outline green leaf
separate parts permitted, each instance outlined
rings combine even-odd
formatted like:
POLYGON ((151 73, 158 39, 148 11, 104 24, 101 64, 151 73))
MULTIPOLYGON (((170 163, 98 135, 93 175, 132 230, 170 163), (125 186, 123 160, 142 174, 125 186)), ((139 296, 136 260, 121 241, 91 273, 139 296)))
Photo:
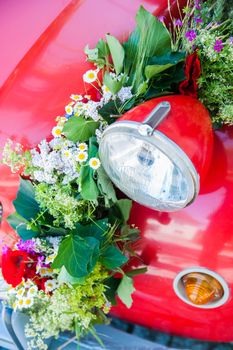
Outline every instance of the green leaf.
POLYGON ((94 136, 89 139, 89 146, 88 153, 89 159, 93 157, 97 157, 98 153, 98 148, 99 148, 96 137, 95 138, 94 136))
POLYGON ((85 281, 85 277, 79 278, 71 276, 66 269, 65 266, 63 266, 58 276, 58 282, 62 284, 63 283, 68 283, 74 285, 79 285, 84 283, 85 281))
POLYGON ((34 237, 37 237, 39 233, 39 232, 35 227, 35 230, 29 229, 27 229, 27 224, 28 226, 29 222, 17 213, 12 213, 14 214, 9 215, 7 219, 7 221, 14 230, 16 230, 16 231, 21 238, 25 241, 34 237))
POLYGON ((110 51, 109 52, 109 48, 106 42, 102 39, 100 39, 97 44, 96 47, 97 48, 99 53, 99 57, 104 58, 109 55, 110 51))
POLYGON ((92 169, 87 165, 88 166, 84 166, 81 168, 80 177, 80 184, 81 188, 80 193, 83 199, 91 201, 96 201, 98 197, 99 193, 99 190, 95 181, 93 177, 93 169, 92 169))
POLYGON ((103 218, 105 219, 98 220, 94 223, 93 223, 86 225, 82 225, 78 223, 77 222, 75 231, 71 231, 73 232, 73 234, 83 237, 91 236, 101 241, 105 239, 105 234, 108 230, 109 229, 108 224, 108 218, 103 218))
POLYGON ((90 273, 93 269, 99 257, 99 241, 93 237, 79 237, 75 235, 70 235, 64 239, 60 245, 57 257, 55 259, 52 265, 52 268, 61 268, 64 266, 69 274, 74 277, 84 277, 90 273))
POLYGON ((82 117, 72 116, 65 124, 63 131, 64 135, 70 140, 74 142, 84 142, 88 140, 89 138, 95 134, 95 130, 99 127, 99 122, 93 121, 95 120, 88 120, 82 117))
POLYGON ((112 94, 117 94, 122 87, 123 83, 122 80, 119 81, 115 79, 111 76, 109 72, 105 72, 104 76, 103 83, 108 87, 112 94))
POLYGON ((113 245, 111 245, 106 248, 105 248, 103 252, 101 252, 101 256, 100 260, 103 265, 107 268, 111 270, 112 270, 123 265, 124 264, 128 261, 128 258, 117 248, 113 245))
POLYGON ((121 104, 118 99, 113 101, 112 100, 110 101, 99 110, 99 113, 103 118, 105 120, 110 124, 116 121, 117 118, 113 118, 112 115, 119 117, 120 117, 119 110, 121 104))
POLYGON ((129 218, 132 206, 132 201, 128 199, 121 199, 117 201, 117 205, 121 213, 125 223, 126 222, 127 222, 129 218))
POLYGON ((31 182, 27 180, 25 180, 21 178, 20 181, 20 185, 18 193, 16 198, 13 202, 15 208, 17 213, 24 218, 28 220, 34 219, 39 213, 40 211, 39 205, 35 199, 35 190, 31 182))
POLYGON ((67 235, 67 230, 66 230, 63 228, 59 227, 55 227, 48 225, 41 225, 40 228, 41 228, 41 232, 43 233, 47 236, 62 236, 67 235))
POLYGON ((117 75, 119 75, 122 71, 123 67, 124 59, 125 54, 123 46, 120 43, 116 38, 112 36, 107 34, 106 37, 107 42, 112 58, 115 70, 117 75))
POLYGON ((134 285, 133 287, 133 282, 132 278, 131 278, 126 275, 124 275, 119 285, 117 290, 117 294, 123 303, 129 308, 132 306, 132 302, 133 302, 131 294, 135 291, 134 285))
POLYGON ((143 40, 145 46, 144 53, 145 57, 150 57, 156 55, 160 55, 169 51, 171 51, 171 39, 170 34, 164 24, 159 21, 157 17, 156 17, 146 10, 141 6, 136 16, 137 28, 139 31, 141 40, 143 40))
POLYGON ((143 274, 147 272, 147 267, 143 267, 145 268, 140 268, 136 269, 126 272, 126 275, 130 277, 137 276, 135 275, 143 274))
POLYGON ((153 57, 149 60, 148 64, 145 69, 145 75, 147 79, 150 79, 156 75, 166 70, 184 60, 185 56, 185 54, 181 52, 171 52, 162 56, 158 56, 153 57))
POLYGON ((117 290, 121 281, 121 279, 119 278, 110 277, 110 278, 106 280, 105 284, 107 288, 105 292, 105 294, 107 298, 107 300, 111 302, 112 305, 117 305, 116 298, 116 296, 117 290))
POLYGON ((150 65, 146 66, 145 71, 145 75, 147 79, 150 79, 156 75, 173 66, 173 64, 167 63, 169 64, 161 65, 150 65))
POLYGON ((97 184, 101 194, 104 196, 105 201, 105 205, 106 207, 110 207, 113 202, 114 204, 117 200, 115 190, 112 183, 110 179, 106 173, 103 167, 101 166, 97 171, 97 184))
POLYGON ((87 44, 84 49, 85 54, 88 56, 88 60, 91 61, 96 61, 98 58, 98 49, 96 48, 92 49, 91 50, 87 44))

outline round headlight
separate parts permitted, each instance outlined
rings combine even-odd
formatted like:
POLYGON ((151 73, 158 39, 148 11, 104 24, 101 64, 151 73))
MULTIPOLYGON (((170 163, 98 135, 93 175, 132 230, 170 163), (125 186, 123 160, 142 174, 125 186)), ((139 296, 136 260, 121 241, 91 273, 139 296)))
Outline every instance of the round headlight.
POLYGON ((195 199, 199 191, 199 175, 193 163, 181 147, 168 136, 159 130, 159 125, 165 123, 172 113, 172 104, 168 101, 162 101, 160 100, 150 112, 149 116, 145 119, 145 114, 141 117, 142 121, 140 123, 136 106, 135 113, 135 120, 126 118, 127 114, 119 121, 108 127, 103 134, 100 146, 100 157, 105 170, 115 185, 130 198, 145 206, 162 211, 175 211, 185 207, 195 199))

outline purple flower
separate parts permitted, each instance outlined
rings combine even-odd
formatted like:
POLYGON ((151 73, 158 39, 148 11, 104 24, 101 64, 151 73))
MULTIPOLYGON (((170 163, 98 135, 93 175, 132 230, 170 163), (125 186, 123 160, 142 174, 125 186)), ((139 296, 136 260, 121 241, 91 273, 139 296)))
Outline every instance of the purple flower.
POLYGON ((230 45, 233 45, 233 37, 231 37, 233 36, 229 37, 229 41, 230 45))
POLYGON ((6 254, 9 248, 7 245, 4 245, 2 248, 2 254, 6 254))
POLYGON ((179 19, 178 18, 175 22, 175 26, 180 26, 180 28, 183 24, 181 20, 179 19))
POLYGON ((214 47, 214 50, 219 53, 223 48, 224 47, 222 43, 222 40, 216 40, 214 47))
POLYGON ((189 30, 191 31, 186 32, 185 37, 188 38, 188 39, 191 43, 196 37, 196 34, 194 30, 189 30))
POLYGON ((165 16, 160 16, 159 15, 158 20, 163 23, 165 20, 165 16))
POLYGON ((195 3, 195 7, 197 10, 201 10, 200 0, 196 0, 195 3))
POLYGON ((34 252, 35 250, 35 242, 33 240, 29 240, 25 241, 21 240, 16 244, 17 249, 23 251, 30 253, 30 252, 34 252))
POLYGON ((195 18, 194 17, 194 21, 197 23, 203 23, 203 20, 199 17, 195 18))

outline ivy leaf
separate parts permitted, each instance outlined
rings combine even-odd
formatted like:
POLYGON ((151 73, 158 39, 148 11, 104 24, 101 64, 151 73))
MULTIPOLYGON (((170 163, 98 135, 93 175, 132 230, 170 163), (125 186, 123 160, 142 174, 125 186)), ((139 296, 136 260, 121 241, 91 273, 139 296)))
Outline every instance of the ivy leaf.
POLYGON ((82 117, 72 116, 65 124, 63 130, 64 135, 66 136, 68 140, 75 142, 84 142, 88 140, 89 138, 95 134, 95 130, 99 127, 99 122, 97 122, 93 120, 88 120, 82 117))
POLYGON ((103 167, 101 166, 97 171, 97 184, 101 194, 104 196, 105 201, 105 205, 106 207, 110 207, 111 206, 111 202, 115 203, 117 200, 115 190, 112 183, 110 179, 106 173, 103 167))
POLYGON ((125 54, 124 49, 120 43, 116 38, 112 36, 107 34, 106 37, 107 42, 112 58, 115 70, 117 75, 119 75, 122 71, 123 67, 124 59, 125 54))
POLYGON ((78 223, 76 225, 76 229, 72 232, 76 235, 78 235, 82 237, 91 236, 101 241, 105 239, 105 234, 108 230, 108 218, 103 218, 105 219, 98 220, 94 223, 93 223, 86 225, 82 225, 78 223))
POLYGON ((18 193, 16 198, 13 202, 15 208, 17 213, 21 216, 29 221, 30 220, 34 218, 39 214, 40 210, 39 205, 35 199, 35 190, 31 182, 27 180, 25 180, 21 178, 20 181, 20 185, 18 193))
POLYGON ((132 306, 132 302, 133 302, 131 294, 135 291, 135 289, 133 285, 133 279, 126 275, 124 275, 119 285, 117 290, 117 294, 123 303, 129 308, 132 306))
POLYGON ((117 205, 119 209, 124 220, 124 222, 127 222, 129 219, 130 214, 132 206, 132 201, 128 199, 121 199, 117 201, 117 205))
POLYGON ((79 278, 71 276, 66 269, 65 266, 63 266, 58 276, 58 282, 62 284, 63 283, 69 283, 73 285, 83 284, 85 282, 85 278, 83 277, 79 278))
POLYGON ((124 264, 128 261, 128 258, 125 256, 123 254, 120 250, 113 245, 111 245, 104 249, 104 250, 101 254, 100 262, 107 268, 111 270, 112 270, 123 265, 124 264))
POLYGON ((34 237, 38 236, 39 232, 38 229, 35 228, 35 230, 29 229, 27 229, 27 224, 28 226, 29 222, 17 213, 12 213, 14 214, 9 215, 7 219, 7 221, 10 225, 18 234, 22 239, 23 240, 25 241, 34 237))
POLYGON ((103 83, 108 87, 112 94, 116 95, 118 91, 122 88, 123 82, 122 80, 119 81, 115 79, 111 76, 109 72, 105 72, 104 76, 103 83))
POLYGON ((57 256, 52 264, 52 268, 61 268, 64 266, 69 274, 74 277, 84 277, 90 273, 93 269, 99 257, 99 242, 96 238, 92 237, 80 237, 76 235, 70 235, 64 239, 60 245, 57 256))
POLYGON ((96 201, 98 197, 99 193, 99 190, 95 181, 93 177, 93 169, 92 169, 88 166, 84 166, 81 168, 80 177, 80 184, 81 188, 80 193, 83 199, 91 201, 96 201))
POLYGON ((106 284, 107 288, 105 292, 106 298, 107 296, 108 301, 110 301, 112 305, 117 305, 116 298, 116 296, 117 290, 122 279, 118 278, 111 277, 105 281, 105 286, 106 284))

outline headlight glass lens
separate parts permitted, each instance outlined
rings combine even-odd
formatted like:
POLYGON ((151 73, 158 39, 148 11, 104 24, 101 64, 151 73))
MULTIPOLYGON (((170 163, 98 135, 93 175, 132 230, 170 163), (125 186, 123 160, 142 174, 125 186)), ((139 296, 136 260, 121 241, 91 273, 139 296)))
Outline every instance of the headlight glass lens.
POLYGON ((192 180, 185 169, 182 170, 172 158, 172 155, 166 154, 162 149, 157 147, 145 138, 135 137, 135 135, 128 133, 109 132, 104 137, 100 147, 100 154, 103 165, 106 171, 113 182, 118 188, 132 199, 144 205, 158 210, 173 211, 185 207, 187 203, 193 195, 193 191, 190 184, 192 180))

